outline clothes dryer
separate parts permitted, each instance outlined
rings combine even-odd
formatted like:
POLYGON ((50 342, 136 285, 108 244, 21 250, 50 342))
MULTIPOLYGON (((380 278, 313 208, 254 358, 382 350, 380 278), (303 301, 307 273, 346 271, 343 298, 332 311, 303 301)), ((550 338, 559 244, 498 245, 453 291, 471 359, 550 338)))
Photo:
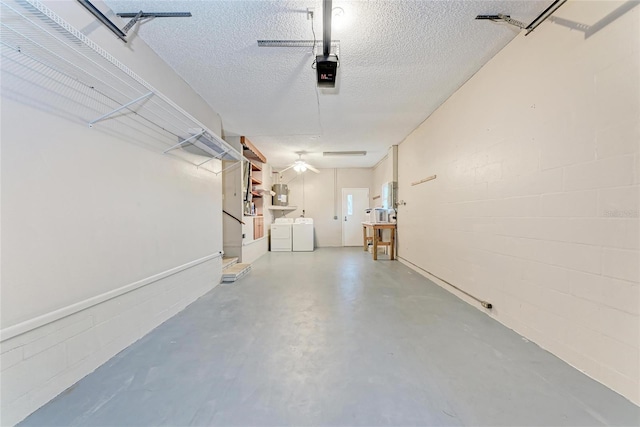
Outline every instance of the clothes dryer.
POLYGON ((293 251, 314 251, 314 227, 312 218, 297 218, 292 226, 292 247, 293 251))

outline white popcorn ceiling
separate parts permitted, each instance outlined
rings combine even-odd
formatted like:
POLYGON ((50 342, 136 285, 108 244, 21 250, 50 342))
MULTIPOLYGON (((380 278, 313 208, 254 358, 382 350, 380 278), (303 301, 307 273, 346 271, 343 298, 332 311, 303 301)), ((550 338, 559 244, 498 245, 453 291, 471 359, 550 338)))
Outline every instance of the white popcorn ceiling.
MULTIPOLYGON (((261 150, 276 169, 289 165, 298 157, 294 152, 304 151, 306 161, 319 168, 348 167, 372 167, 386 154, 388 147, 399 143, 501 49, 520 32, 509 24, 473 20, 477 14, 510 14, 513 18, 528 24, 550 4, 552 0, 482 1, 413 1, 407 0, 333 1, 333 7, 343 8, 349 21, 342 27, 333 27, 332 39, 340 39, 338 82, 335 89, 316 88, 316 77, 310 48, 269 48, 257 46, 257 39, 297 40, 313 38, 310 21, 305 13, 308 7, 315 8, 314 26, 317 38, 322 40, 322 2, 306 0, 250 1, 204 1, 106 0, 106 4, 115 12, 151 12, 190 11, 194 17, 154 19, 138 25, 133 31, 147 43, 221 115, 225 134, 246 136, 261 150), (366 150, 368 155, 357 157, 322 157, 322 151, 366 150)), ((535 31, 527 37, 537 37, 535 31)))

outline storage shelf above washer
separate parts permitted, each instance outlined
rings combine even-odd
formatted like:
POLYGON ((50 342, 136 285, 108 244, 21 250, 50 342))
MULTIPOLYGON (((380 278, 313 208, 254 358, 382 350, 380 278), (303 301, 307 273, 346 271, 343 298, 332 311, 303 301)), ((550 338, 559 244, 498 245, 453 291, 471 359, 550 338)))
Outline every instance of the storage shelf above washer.
POLYGON ((269 210, 282 211, 292 211, 297 209, 297 206, 269 206, 268 208, 269 210))

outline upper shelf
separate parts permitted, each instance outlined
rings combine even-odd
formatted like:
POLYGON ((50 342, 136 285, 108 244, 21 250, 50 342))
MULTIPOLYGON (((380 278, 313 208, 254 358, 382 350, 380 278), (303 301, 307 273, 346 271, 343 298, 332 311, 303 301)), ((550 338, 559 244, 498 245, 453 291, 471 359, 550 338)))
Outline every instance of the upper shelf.
POLYGON ((271 210, 288 211, 292 211, 297 209, 297 206, 269 206, 268 209, 271 210))
POLYGON ((13 1, 3 0, 1 5, 2 39, 2 49, 3 59, 7 58, 35 76, 44 75, 41 70, 46 69, 46 77, 35 81, 39 84, 49 84, 58 88, 62 87, 61 82, 72 92, 75 103, 69 103, 64 113, 71 114, 85 121, 90 127, 112 129, 116 126, 126 130, 125 140, 143 133, 166 153, 170 152, 200 167, 212 159, 241 160, 242 154, 228 144, 214 132, 106 51, 41 3, 34 0, 13 1), (179 147, 185 150, 173 150, 179 147))
POLYGON ((251 160, 257 161, 263 163, 267 163, 266 157, 261 153, 249 139, 242 135, 240 138, 242 146, 243 146, 244 156, 251 160))

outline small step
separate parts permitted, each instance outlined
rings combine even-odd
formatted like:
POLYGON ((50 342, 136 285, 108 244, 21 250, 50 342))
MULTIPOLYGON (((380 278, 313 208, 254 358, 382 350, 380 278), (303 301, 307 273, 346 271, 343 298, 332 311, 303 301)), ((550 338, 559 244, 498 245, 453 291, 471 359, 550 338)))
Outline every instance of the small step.
POLYGON ((251 269, 251 265, 249 264, 237 263, 223 270, 222 278, 222 282, 228 283, 230 282, 234 282, 247 274, 251 269))
POLYGON ((223 257, 222 262, 222 266, 223 270, 233 265, 237 264, 238 258, 239 257, 223 257))

